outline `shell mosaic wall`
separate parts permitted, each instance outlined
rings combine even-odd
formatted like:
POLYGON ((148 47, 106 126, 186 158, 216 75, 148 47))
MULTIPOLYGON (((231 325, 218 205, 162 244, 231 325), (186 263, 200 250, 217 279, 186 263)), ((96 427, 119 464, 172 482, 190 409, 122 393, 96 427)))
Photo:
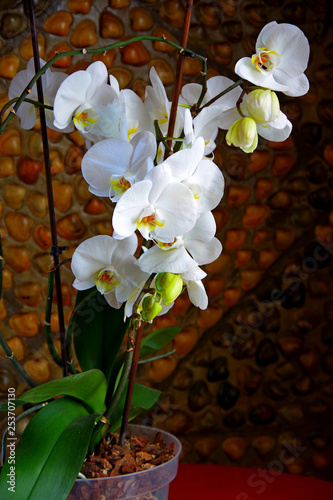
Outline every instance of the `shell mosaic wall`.
MULTIPOLYGON (((220 133, 215 159, 226 179, 226 194, 214 213, 224 250, 216 262, 205 267, 209 306, 205 312, 192 308, 186 296, 180 296, 171 312, 156 321, 155 328, 179 322, 184 327, 173 342, 175 353, 141 368, 140 379, 164 391, 163 403, 140 420, 154 424, 178 435, 183 443, 182 460, 270 468, 330 479, 332 472, 333 320, 332 275, 333 231, 332 191, 333 185, 333 102, 332 98, 333 52, 333 11, 329 0, 283 1, 204 0, 195 2, 188 45, 209 58, 209 75, 223 74, 232 78, 235 61, 243 55, 252 55, 256 38, 263 25, 272 20, 296 24, 304 31, 311 45, 311 58, 307 74, 311 84, 310 92, 300 99, 282 97, 282 108, 294 125, 292 136, 283 143, 270 143, 262 139, 257 150, 249 155, 225 146, 224 133, 220 133)), ((14 119, 9 128, 0 136, 1 232, 4 243, 4 297, 0 304, 0 326, 10 346, 31 377, 41 383, 62 375, 47 353, 42 330, 48 267, 50 263, 50 239, 41 136, 38 123, 32 131, 22 131, 14 119)), ((147 1, 113 0, 36 0, 40 56, 48 60, 55 51, 106 45, 124 36, 140 33, 165 34, 179 41, 185 4, 181 0, 147 1)), ((68 258, 80 241, 94 234, 111 234, 111 204, 90 194, 80 172, 80 163, 85 150, 83 138, 77 132, 67 135, 49 131, 55 205, 60 243, 71 247, 62 257, 68 258)), ((150 67, 155 66, 170 95, 175 76, 176 56, 171 47, 159 43, 140 42, 99 56, 124 89, 127 85, 143 97, 150 67)), ((21 2, 1 0, 0 9, 0 106, 7 101, 7 88, 14 75, 25 67, 32 54, 28 23, 21 2)), ((5 397, 9 386, 23 389, 8 360, 0 357, 0 397, 5 397)), ((62 272, 65 313, 68 322, 75 299, 70 268, 63 265, 62 272)), ((81 56, 59 60, 56 67, 69 73, 84 68, 97 58, 81 56)), ((184 81, 200 81, 200 66, 195 59, 185 59, 184 81)), ((57 316, 54 308, 52 330, 57 337, 57 316)), ((22 419, 17 428, 22 431, 27 422, 22 419)))

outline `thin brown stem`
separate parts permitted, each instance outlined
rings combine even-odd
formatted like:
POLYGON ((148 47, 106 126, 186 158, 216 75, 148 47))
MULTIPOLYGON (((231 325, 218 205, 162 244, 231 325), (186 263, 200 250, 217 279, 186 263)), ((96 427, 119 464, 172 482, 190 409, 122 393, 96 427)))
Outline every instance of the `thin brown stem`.
MULTIPOLYGON (((179 96, 180 95, 184 61, 184 51, 180 51, 178 58, 175 83, 172 102, 167 137, 173 137, 176 119, 179 96)), ((193 0, 187 0, 183 25, 182 35, 181 40, 181 44, 183 48, 187 48, 187 44, 193 5, 193 0)), ((171 149, 172 145, 172 139, 167 142, 168 147, 171 149)), ((165 159, 169 157, 169 152, 166 148, 165 153, 165 159)))
POLYGON ((134 351, 132 364, 129 377, 129 381, 127 393, 126 398, 124 411, 119 439, 119 445, 124 446, 125 439, 127 430, 128 421, 130 413, 131 402, 133 393, 135 380, 136 376, 138 363, 143 330, 144 323, 141 321, 136 334, 134 351))
MULTIPOLYGON (((62 365, 63 371, 63 377, 68 375, 66 344, 66 337, 61 286, 61 280, 59 264, 59 251, 56 227, 56 222, 54 206, 52 183, 50 159, 46 124, 45 111, 42 106, 40 109, 40 118, 44 160, 48 201, 51 236, 52 236, 52 252, 55 269, 55 280, 57 301, 60 337, 62 365)), ((40 71, 40 63, 38 46, 37 31, 34 7, 34 0, 28 0, 29 13, 32 41, 35 69, 36 74, 40 71)), ((44 100, 42 82, 39 78, 36 83, 39 102, 43 104, 44 100)))

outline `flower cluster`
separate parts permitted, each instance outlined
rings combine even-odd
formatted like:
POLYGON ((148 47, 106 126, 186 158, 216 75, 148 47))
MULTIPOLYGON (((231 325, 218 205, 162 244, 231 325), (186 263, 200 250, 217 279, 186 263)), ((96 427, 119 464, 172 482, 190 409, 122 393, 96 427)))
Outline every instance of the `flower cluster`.
MULTIPOLYGON (((258 145, 258 134, 268 140, 283 141, 288 137, 293 126, 281 110, 275 90, 290 96, 301 96, 308 91, 308 80, 304 74, 309 56, 309 45, 303 33, 295 26, 273 22, 264 27, 258 37, 255 54, 250 58, 243 58, 236 63, 235 72, 254 86, 241 81, 237 87, 232 80, 222 76, 216 76, 208 80, 205 94, 201 85, 193 83, 184 86, 179 100, 173 136, 167 137, 171 106, 164 87, 155 69, 150 70, 150 84, 147 88, 144 102, 130 89, 120 90, 115 78, 109 75, 102 61, 93 62, 85 71, 78 71, 66 77, 48 70, 43 77, 47 102, 53 105, 53 112, 48 110, 48 124, 61 131, 79 130, 86 140, 87 151, 82 161, 82 174, 94 195, 110 198, 115 205, 112 218, 113 236, 97 236, 82 242, 73 254, 72 269, 75 276, 74 287, 81 290, 96 286, 112 307, 118 308, 126 301, 125 316, 131 316, 134 304, 145 320, 150 321, 157 315, 167 311, 185 286, 193 304, 203 309, 207 307, 208 299, 202 283, 206 273, 199 267, 214 261, 219 255, 223 247, 215 236, 216 227, 212 211, 220 202, 224 188, 224 180, 221 172, 212 159, 219 128, 227 130, 226 143, 251 153, 258 145), (147 292, 142 292, 148 278, 153 274, 155 278, 147 292), (139 252, 137 234, 141 234, 144 242, 139 252)), ((32 76, 32 62, 13 79, 9 95, 15 95, 32 76)), ((33 104, 23 103, 20 116, 24 128, 33 126, 36 115, 33 104)))

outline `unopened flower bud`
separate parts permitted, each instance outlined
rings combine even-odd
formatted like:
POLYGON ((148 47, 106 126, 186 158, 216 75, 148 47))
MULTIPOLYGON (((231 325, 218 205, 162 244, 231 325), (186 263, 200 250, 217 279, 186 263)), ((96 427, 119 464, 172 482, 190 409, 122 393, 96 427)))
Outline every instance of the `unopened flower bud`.
POLYGON ((232 145, 239 147, 246 153, 252 153, 257 146, 258 142, 258 138, 256 122, 251 118, 245 117, 235 121, 228 131, 226 135, 226 141, 229 146, 232 145))
POLYGON ((148 296, 143 299, 142 306, 142 310, 141 315, 143 320, 147 322, 151 321, 160 313, 162 309, 162 305, 158 302, 156 300, 154 296, 148 296))
POLYGON ((266 123, 275 120, 278 116, 280 112, 280 107, 278 98, 275 92, 267 89, 258 89, 250 92, 246 97, 246 107, 250 117, 254 119, 258 123, 266 123))
POLYGON ((159 273, 156 278, 155 282, 155 286, 157 290, 161 293, 162 297, 163 304, 169 305, 179 296, 182 291, 183 287, 183 281, 180 275, 167 272, 159 273))

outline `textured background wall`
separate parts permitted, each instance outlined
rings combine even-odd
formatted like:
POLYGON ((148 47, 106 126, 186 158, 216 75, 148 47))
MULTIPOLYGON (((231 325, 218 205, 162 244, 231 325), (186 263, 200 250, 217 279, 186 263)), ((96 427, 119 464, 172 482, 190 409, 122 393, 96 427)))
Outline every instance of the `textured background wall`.
MULTIPOLYGON (((165 400, 156 410, 142 418, 179 435, 184 445, 183 460, 252 466, 282 465, 286 471, 330 479, 332 473, 331 412, 333 389, 333 313, 331 256, 333 249, 332 175, 333 157, 333 121, 332 80, 333 62, 332 9, 328 0, 250 2, 233 0, 195 1, 188 46, 209 57, 209 75, 223 74, 232 78, 235 61, 243 55, 252 55, 256 38, 263 25, 272 20, 297 24, 307 34, 311 47, 311 59, 307 73, 311 83, 310 93, 296 100, 281 95, 282 108, 294 125, 292 137, 280 144, 261 140, 258 149, 251 156, 225 146, 224 133, 220 133, 215 159, 226 179, 226 192, 221 204, 214 212, 224 252, 216 262, 206 267, 209 308, 201 312, 191 307, 186 297, 181 296, 170 313, 156 321, 156 327, 180 322, 184 328, 174 341, 175 353, 141 369, 140 379, 163 390, 165 400)), ((35 381, 42 382, 61 375, 45 349, 42 327, 50 241, 43 169, 41 137, 38 124, 30 131, 21 131, 18 121, 13 120, 7 131, 0 137, 1 231, 4 242, 4 297, 0 304, 0 327, 18 358, 35 381)), ((183 15, 182 1, 76 0, 53 2, 36 1, 41 55, 47 60, 54 51, 74 47, 98 47, 134 33, 169 34, 179 41, 183 15)), ((70 250, 63 255, 68 258, 80 241, 93 234, 111 234, 111 203, 90 195, 80 173, 80 162, 85 150, 82 138, 76 132, 67 136, 49 131, 56 211, 60 244, 70 244, 70 250)), ((146 42, 107 53, 103 58, 111 74, 117 77, 122 88, 128 86, 143 95, 150 67, 155 66, 171 95, 176 59, 168 47, 146 42)), ((0 104, 7 102, 7 89, 12 77, 25 66, 31 55, 28 25, 20 2, 2 0, 0 6, 0 104)), ((6 359, 0 359, 0 397, 6 395, 8 386, 16 386, 18 393, 23 387, 6 359)), ((75 299, 70 268, 62 270, 65 311, 68 321, 75 299)), ((62 70, 69 72, 86 67, 94 59, 82 56, 60 61, 62 70)), ((195 60, 186 59, 184 81, 200 81, 200 68, 195 60)), ((54 313, 52 328, 57 336, 57 321, 54 313)))

